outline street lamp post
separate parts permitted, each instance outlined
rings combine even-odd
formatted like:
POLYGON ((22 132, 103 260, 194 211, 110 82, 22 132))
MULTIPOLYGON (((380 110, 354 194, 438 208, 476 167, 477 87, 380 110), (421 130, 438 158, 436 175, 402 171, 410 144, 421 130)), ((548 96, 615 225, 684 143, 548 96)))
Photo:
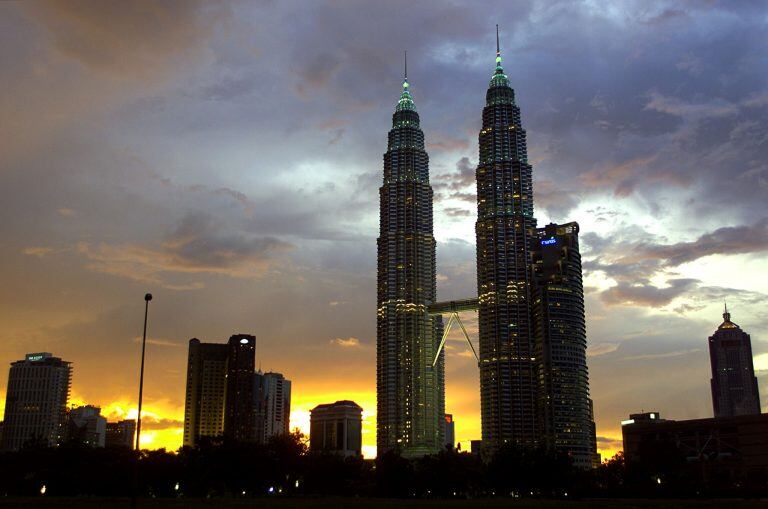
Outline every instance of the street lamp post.
POLYGON ((137 423, 136 429, 135 452, 133 490, 131 502, 131 508, 136 508, 136 500, 138 489, 138 470, 140 451, 141 414, 142 409, 143 391, 145 356, 148 310, 149 303, 152 299, 152 294, 148 293, 144 295, 145 305, 145 311, 143 332, 140 369, 139 389, 137 423))

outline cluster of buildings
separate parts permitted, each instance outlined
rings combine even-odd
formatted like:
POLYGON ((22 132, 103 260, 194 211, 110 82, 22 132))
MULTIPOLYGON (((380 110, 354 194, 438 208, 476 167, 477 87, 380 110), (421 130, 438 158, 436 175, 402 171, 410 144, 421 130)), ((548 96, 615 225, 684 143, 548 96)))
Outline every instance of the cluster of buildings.
POLYGON ((658 411, 632 414, 622 423, 623 447, 627 463, 645 464, 668 472, 684 472, 703 477, 724 476, 736 480, 748 478, 756 472, 768 473, 768 414, 762 414, 757 381, 754 370, 750 336, 731 320, 731 315, 726 308, 723 314, 723 321, 708 341, 712 376, 710 383, 714 417, 710 418, 678 421, 663 419, 658 411))
POLYGON ((256 340, 253 335, 237 334, 230 337, 227 343, 203 343, 195 337, 189 341, 184 423, 183 445, 193 447, 199 444, 201 437, 224 437, 232 440, 265 443, 273 436, 288 433, 290 421, 291 383, 281 373, 256 371, 256 340))
POLYGON ((479 354, 482 450, 492 451, 509 444, 525 447, 545 446, 570 455, 576 465, 587 468, 599 463, 586 360, 586 334, 581 262, 577 223, 538 225, 533 214, 532 166, 528 162, 526 132, 497 46, 496 66, 487 90, 479 139, 479 163, 476 170, 477 190, 477 296, 458 301, 438 302, 436 291, 436 262, 432 204, 433 198, 424 139, 406 73, 401 96, 396 105, 384 160, 383 184, 380 189, 380 229, 378 241, 377 316, 377 451, 396 450, 408 457, 439 451, 446 444, 444 345, 445 333, 441 314, 477 309, 479 320, 479 354))
POLYGON ((72 373, 71 363, 46 352, 27 354, 24 359, 12 362, 8 380, 4 420, 0 429, 0 442, 2 450, 13 451, 29 446, 55 446, 67 442, 76 442, 94 447, 133 447, 136 423, 133 419, 110 422, 102 415, 99 407, 89 405, 69 408, 69 401, 72 373))
MULTIPOLYGON (((221 437, 244 442, 267 443, 271 437, 290 433, 291 382, 280 373, 256 370, 256 337, 248 334, 237 334, 230 337, 227 343, 202 343, 197 337, 189 340, 183 446, 196 447, 204 437, 215 439, 221 437)), ((329 404, 321 404, 310 411, 310 450, 340 453, 346 456, 360 455, 362 450, 362 408, 354 402, 345 400, 329 404)))

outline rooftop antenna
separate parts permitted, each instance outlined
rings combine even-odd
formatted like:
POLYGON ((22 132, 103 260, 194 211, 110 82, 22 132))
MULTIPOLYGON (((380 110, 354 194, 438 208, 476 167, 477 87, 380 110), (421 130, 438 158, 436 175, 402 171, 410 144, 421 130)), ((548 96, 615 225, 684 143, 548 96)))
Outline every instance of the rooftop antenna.
POLYGON ((500 52, 499 35, 499 26, 500 25, 496 24, 496 38, 497 52, 497 56, 500 56, 500 52))
POLYGON ((404 51, 404 76, 406 82, 407 80, 407 51, 408 50, 404 51))

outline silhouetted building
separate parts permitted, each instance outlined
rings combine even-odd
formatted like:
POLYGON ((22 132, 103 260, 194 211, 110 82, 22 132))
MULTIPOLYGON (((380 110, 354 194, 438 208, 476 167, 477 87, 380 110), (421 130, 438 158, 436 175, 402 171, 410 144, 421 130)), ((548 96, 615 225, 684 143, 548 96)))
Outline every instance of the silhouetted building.
POLYGON ((715 417, 761 414, 757 379, 754 374, 753 361, 750 336, 730 320, 731 316, 726 307, 723 315, 724 321, 709 339, 709 348, 712 374, 711 385, 712 398, 715 417))
POLYGON ((561 225, 551 224, 531 231, 531 253, 533 280, 532 291, 532 321, 534 337, 534 355, 537 367, 537 402, 539 417, 539 434, 542 444, 569 455, 576 467, 589 468, 593 466, 596 447, 595 427, 592 419, 586 352, 587 343, 581 261, 578 238, 579 226, 574 222, 561 225))
POLYGON ((632 414, 628 420, 622 422, 624 456, 628 466, 640 465, 652 474, 679 476, 683 478, 697 478, 706 483, 726 482, 731 485, 740 484, 750 479, 765 479, 768 474, 768 414, 713 418, 678 421, 661 419, 658 411, 640 414, 632 414))
POLYGON ((362 408, 352 401, 344 400, 329 404, 320 404, 310 411, 310 451, 327 451, 341 454, 345 456, 360 456, 362 448, 362 408))
POLYGON ((255 430, 254 435, 259 442, 267 443, 271 437, 289 433, 290 427, 291 381, 286 379, 282 374, 271 372, 264 373, 258 372, 253 375, 253 383, 255 430))
POLYGON ((2 440, 4 450, 18 450, 26 444, 37 444, 47 446, 53 446, 59 443, 65 431, 66 414, 70 389, 72 368, 70 363, 46 352, 27 354, 24 360, 12 362, 9 374, 6 398, 4 425, 2 440))
POLYGON ((482 440, 471 440, 470 443, 470 453, 476 455, 480 455, 483 451, 483 445, 482 440))
POLYGON ((445 414, 444 419, 444 434, 445 446, 451 449, 455 449, 455 423, 452 414, 445 414))
POLYGON ((497 46, 496 67, 488 88, 479 137, 479 163, 476 171, 478 208, 476 227, 479 339, 482 435, 483 446, 492 449, 508 443, 524 446, 535 446, 538 442, 536 399, 537 382, 530 308, 531 271, 528 232, 537 226, 533 214, 532 169, 527 156, 526 131, 522 128, 520 109, 515 102, 515 94, 502 67, 502 59, 497 46))
POLYGON ((428 315, 427 306, 436 300, 436 269, 432 206, 433 194, 429 179, 428 159, 418 115, 410 92, 406 74, 403 90, 394 112, 388 138, 388 148, 384 156, 384 177, 380 192, 380 234, 377 241, 378 257, 377 284, 377 446, 379 454, 396 449, 406 456, 417 456, 438 451, 443 447, 444 389, 444 356, 442 352, 435 366, 433 362, 438 349, 442 327, 440 318, 428 315))
POLYGON ((194 338, 189 341, 183 445, 193 447, 197 445, 199 438, 204 436, 213 437, 224 435, 224 417, 226 390, 227 361, 229 349, 228 344, 201 343, 199 339, 194 338))
POLYGON ((68 440, 92 447, 105 447, 107 419, 101 415, 101 408, 90 405, 72 408, 68 412, 68 440))
POLYGON ((105 447, 121 447, 134 448, 135 444, 136 421, 132 419, 128 420, 123 420, 116 422, 107 422, 106 426, 105 447))
POLYGON ((228 344, 225 413, 224 426, 224 435, 235 440, 246 441, 255 440, 255 417, 253 403, 254 399, 253 390, 254 386, 253 381, 255 370, 255 337, 251 335, 238 334, 230 337, 228 344))

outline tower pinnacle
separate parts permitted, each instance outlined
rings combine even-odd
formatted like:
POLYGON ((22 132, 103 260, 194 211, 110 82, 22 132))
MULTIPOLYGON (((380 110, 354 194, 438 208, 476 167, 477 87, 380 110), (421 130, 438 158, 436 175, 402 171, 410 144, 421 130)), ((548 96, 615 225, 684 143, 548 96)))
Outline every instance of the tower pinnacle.
POLYGON ((724 299, 724 312, 722 316, 726 322, 730 322, 730 313, 728 312, 727 305, 727 300, 724 299))

